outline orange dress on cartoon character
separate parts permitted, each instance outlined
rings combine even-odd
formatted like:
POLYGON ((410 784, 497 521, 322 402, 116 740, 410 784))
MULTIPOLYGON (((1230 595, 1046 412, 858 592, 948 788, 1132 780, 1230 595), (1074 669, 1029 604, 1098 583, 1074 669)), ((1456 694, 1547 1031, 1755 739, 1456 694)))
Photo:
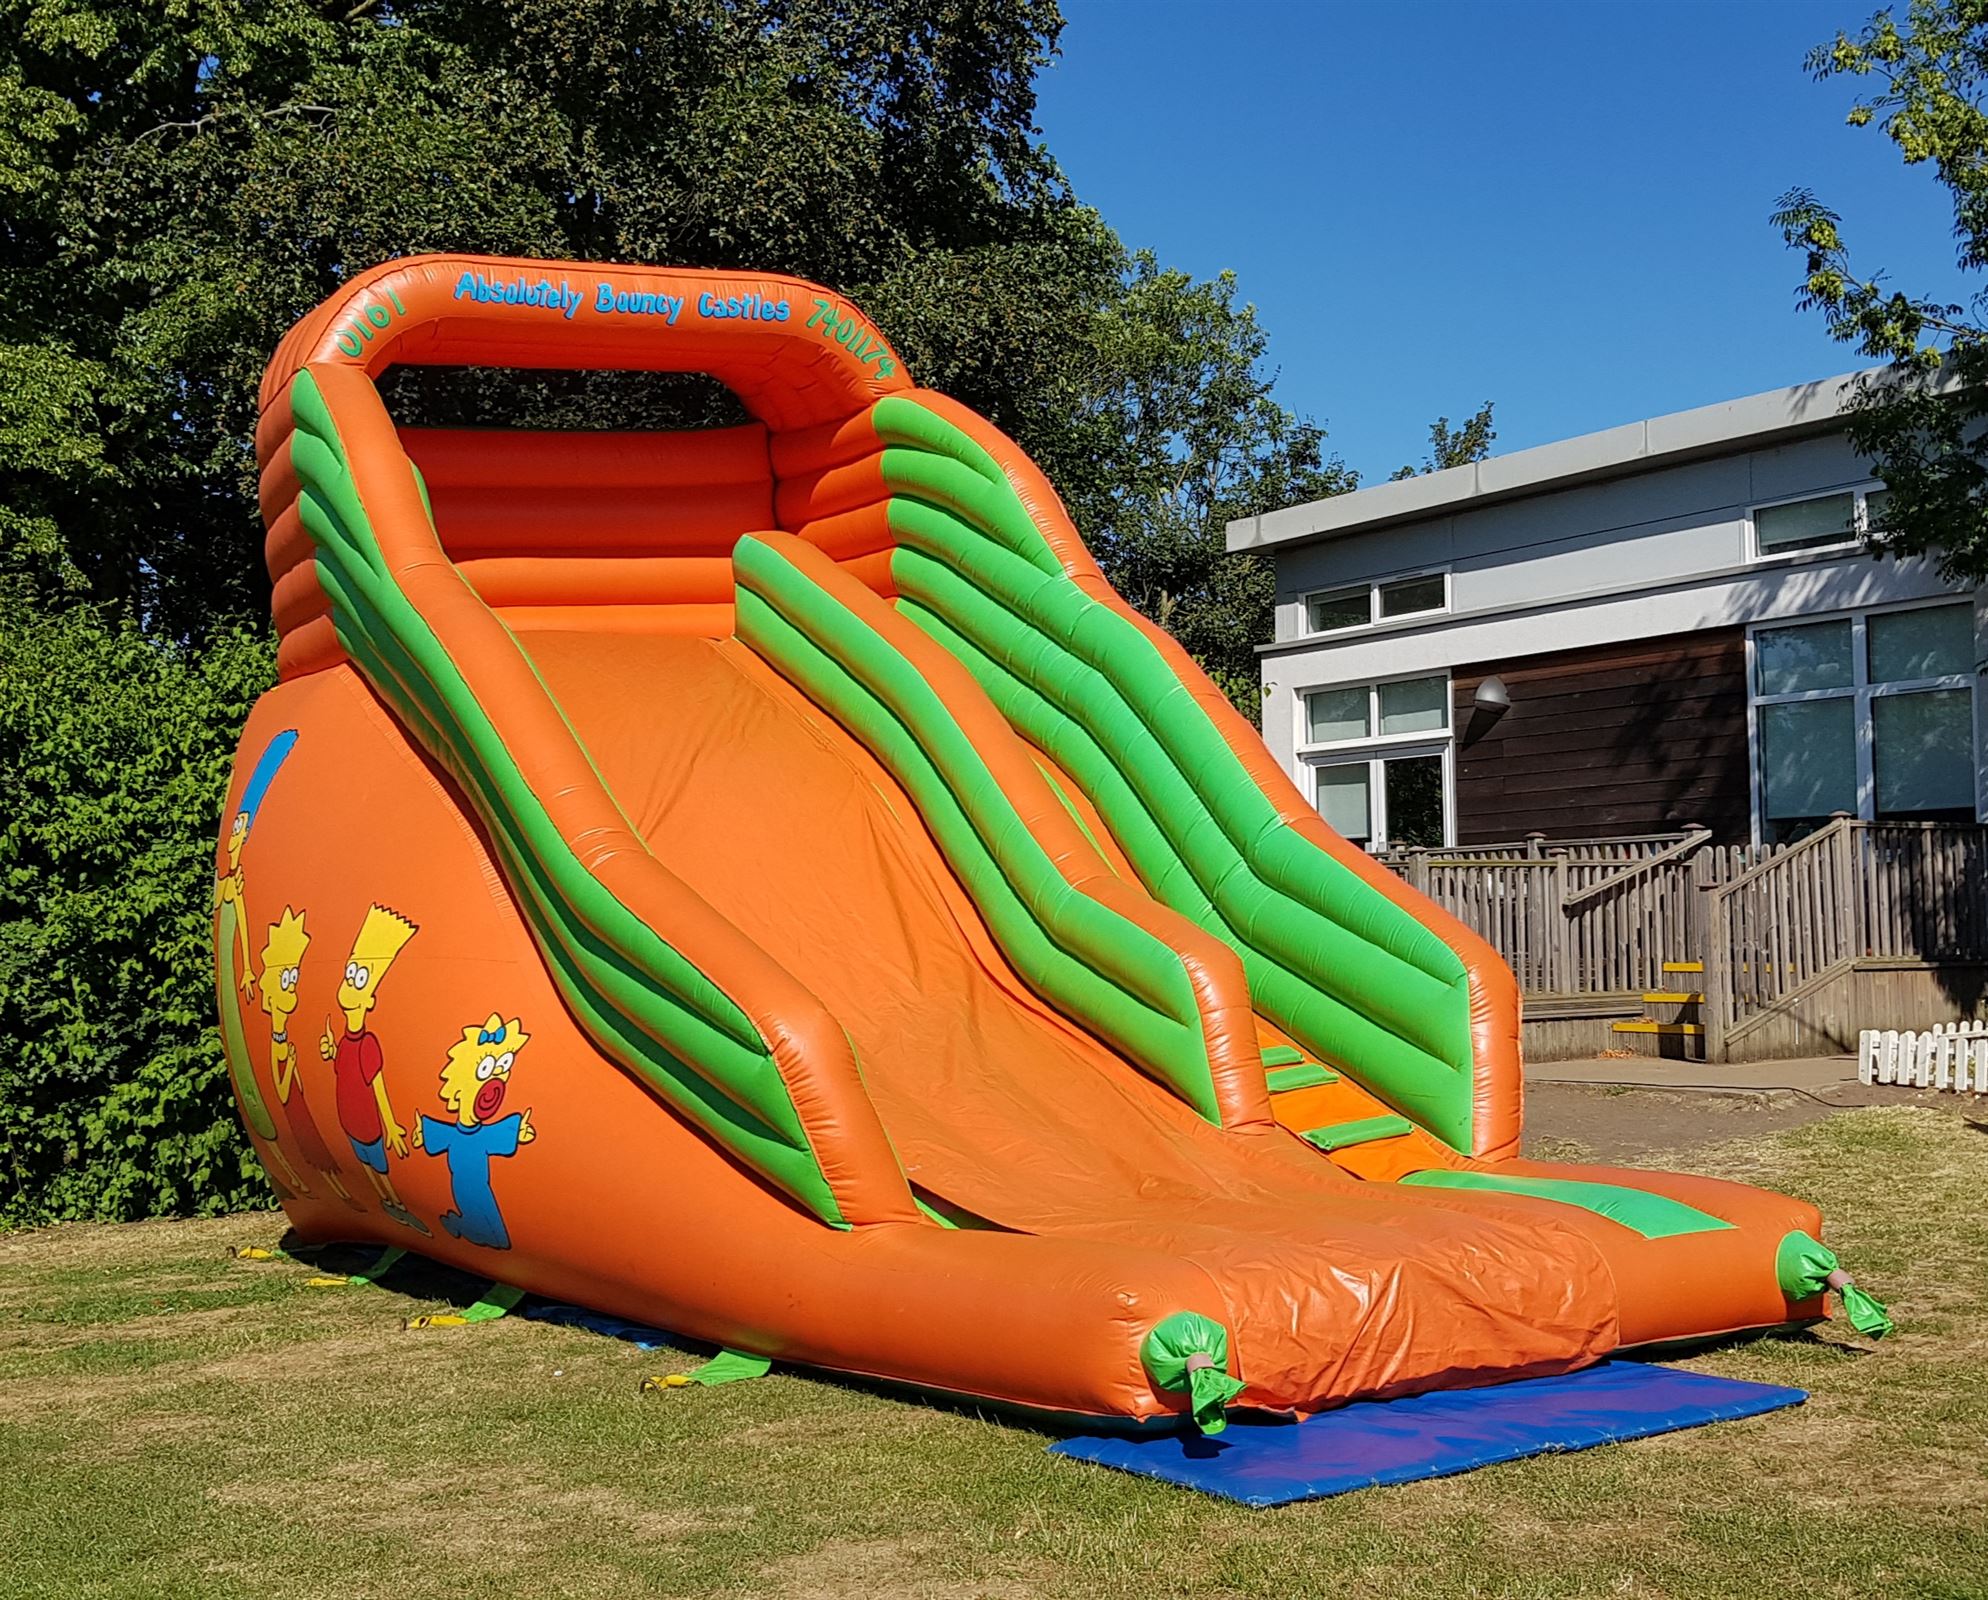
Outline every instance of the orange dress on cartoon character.
POLYGON ((353 946, 337 996, 346 1030, 335 1038, 328 1017, 319 1044, 320 1056, 333 1064, 337 1111, 342 1128, 388 1216, 425 1235, 431 1231, 404 1205, 389 1176, 388 1151, 404 1160, 409 1152, 406 1132, 393 1111, 384 1075, 384 1055, 378 1038, 365 1024, 377 1002, 379 986, 404 946, 418 930, 413 923, 377 903, 369 907, 353 946))
POLYGON ((303 915, 286 906, 278 923, 271 924, 260 956, 259 997, 271 1024, 271 1076, 275 1094, 299 1161, 315 1171, 346 1205, 359 1209, 343 1182, 340 1169, 317 1127, 299 1081, 298 1054, 288 1035, 288 1024, 297 1007, 300 966, 310 941, 303 915))

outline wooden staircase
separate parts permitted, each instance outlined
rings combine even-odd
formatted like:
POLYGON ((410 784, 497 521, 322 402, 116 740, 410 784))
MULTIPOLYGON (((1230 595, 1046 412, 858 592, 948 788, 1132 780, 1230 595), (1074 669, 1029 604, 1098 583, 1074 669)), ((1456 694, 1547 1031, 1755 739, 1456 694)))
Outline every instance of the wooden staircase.
MULTIPOLYGON (((1646 1011, 1643 1018, 1619 1020, 1611 1024, 1611 1032, 1629 1037, 1625 1042, 1643 1053, 1668 1059, 1705 1060, 1704 990, 1679 987, 1647 991, 1640 996, 1646 1011)), ((1661 964, 1666 979, 1702 978, 1704 967, 1701 961, 1667 961, 1661 964)))

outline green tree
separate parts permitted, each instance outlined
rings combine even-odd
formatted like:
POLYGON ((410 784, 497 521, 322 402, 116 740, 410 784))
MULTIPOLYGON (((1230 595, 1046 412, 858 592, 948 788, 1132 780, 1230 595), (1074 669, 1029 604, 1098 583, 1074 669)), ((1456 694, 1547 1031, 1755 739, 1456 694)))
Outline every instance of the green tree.
POLYGON ((1459 426, 1452 428, 1449 416, 1440 416, 1429 426, 1430 451, 1421 469, 1406 464, 1391 475, 1390 482, 1485 460, 1497 436, 1493 421, 1494 402, 1487 400, 1459 426))
MULTIPOLYGON (((1183 638, 1242 704, 1255 702, 1254 644, 1269 634, 1267 565, 1222 554, 1226 518, 1351 486, 1313 426, 1275 402, 1262 331, 1228 279, 1202 284, 1136 256, 1072 192, 1033 127, 1035 73, 1053 57, 1062 22, 1055 0, 318 0, 188 0, 149 8, 98 0, 0 0, 0 735, 6 793, 34 792, 0 836, 0 1220, 239 1202, 253 1188, 219 1071, 204 943, 214 829, 234 735, 270 664, 252 439, 257 380, 282 332, 351 275, 399 254, 443 250, 780 270, 832 283, 866 305, 923 380, 981 408, 1043 462, 1121 585, 1183 638)), ((389 401, 405 419, 654 425, 734 403, 708 387, 625 374, 523 374, 468 390, 441 373, 411 368, 388 377, 389 401)))
POLYGON ((1126 294, 1102 311, 1096 346, 1100 375, 1071 439, 1084 453, 1061 452, 1061 471, 1080 524, 1108 574, 1130 602, 1177 637, 1253 722, 1260 711, 1260 678, 1254 648, 1272 637, 1273 569, 1268 556, 1226 554, 1226 525, 1230 520, 1351 490, 1358 480, 1324 449, 1324 430, 1278 403, 1265 361, 1267 340, 1251 304, 1239 303, 1233 273, 1198 283, 1141 252, 1132 263, 1126 294))
POLYGON ((69 577, 163 630, 191 635, 265 605, 250 451, 255 379, 284 328, 351 274, 396 254, 443 249, 787 269, 860 291, 928 250, 1025 245, 1048 234, 1070 198, 1032 131, 1033 74, 1052 52, 1060 21, 1052 0, 571 0, 555 8, 516 0, 475 7, 435 0, 199 0, 156 10, 69 0, 0 0, 0 185, 7 193, 0 345, 45 374, 38 412, 65 414, 116 468, 10 471, 4 493, 17 568, 57 530, 69 577))
POLYGON ((147 637, 83 604, 46 617, 18 608, 0 614, 0 789, 8 798, 0 835, 0 1225, 230 1209, 267 1197, 262 1178, 238 1131, 213 1018, 210 942, 214 838, 237 729, 273 672, 267 642, 243 629, 217 632, 200 651, 147 637))
MULTIPOLYGON (((191 638, 267 604, 253 491, 253 390, 266 356, 288 325, 350 275, 396 254, 446 249, 791 271, 837 285, 869 307, 924 381, 953 390, 1040 453, 1082 517, 1110 513, 1109 543, 1128 549, 1127 507, 1151 505, 1160 541, 1177 542, 1180 499, 1099 490, 1100 466, 1145 482, 1161 470, 1108 429, 1137 385, 1205 419, 1139 417, 1137 448, 1179 455, 1225 405, 1237 415, 1217 473, 1227 495, 1309 430, 1271 403, 1253 316, 1224 288, 1140 268, 1096 215, 1078 206, 1033 126, 1035 72, 1052 57, 1062 21, 1053 0, 580 0, 554 7, 513 0, 473 7, 440 0, 202 0, 149 12, 87 0, 0 0, 0 188, 8 194, 0 291, 0 429, 28 431, 37 444, 0 467, 6 570, 122 607, 156 629, 191 638), (1209 338, 1232 338, 1232 357, 1211 360, 1209 338), (1158 317, 1150 339, 1131 337, 1141 315, 1158 317), (1168 303, 1197 295, 1204 316, 1168 303)), ((586 379, 511 386, 518 416, 592 417, 629 402, 630 386, 586 379)), ((402 375, 394 396, 417 419, 462 403, 431 375, 402 375)))
MULTIPOLYGON (((1770 220, 1806 262, 1797 303, 1825 316, 1831 335, 1885 366, 1860 380, 1850 406, 1849 437, 1890 489, 1884 527, 1866 535, 1875 549, 1895 554, 1931 553, 1948 578, 1977 583, 1988 579, 1988 394, 1988 295, 1962 306, 1892 288, 1881 272, 1865 277, 1854 271, 1840 216, 1804 187, 1783 194, 1770 220)), ((1846 77, 1866 81, 1848 122, 1883 129, 1907 166, 1929 163, 1951 206, 1958 267, 1972 275, 1988 265, 1988 0, 1912 0, 1902 25, 1891 9, 1878 13, 1854 37, 1846 33, 1811 52, 1807 63, 1818 80, 1846 77)))

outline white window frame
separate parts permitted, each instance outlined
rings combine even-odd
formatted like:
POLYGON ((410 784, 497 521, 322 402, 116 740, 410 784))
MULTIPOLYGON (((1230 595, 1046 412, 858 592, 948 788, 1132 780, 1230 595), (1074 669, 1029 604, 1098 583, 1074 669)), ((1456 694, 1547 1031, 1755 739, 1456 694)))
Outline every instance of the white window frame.
POLYGON ((1305 592, 1301 597, 1300 636, 1305 638, 1336 639, 1354 636, 1376 628, 1403 626, 1449 613, 1453 606, 1453 575, 1451 567, 1441 566, 1400 572, 1374 579, 1322 586, 1305 592), (1395 617, 1383 617, 1380 612, 1380 589, 1400 583, 1439 576, 1443 584, 1443 596, 1440 606, 1395 617), (1313 630, 1310 619, 1310 609, 1314 600, 1324 596, 1356 590, 1363 587, 1368 590, 1368 621, 1341 628, 1326 630, 1313 630))
POLYGON ((1376 855, 1392 848, 1387 821, 1383 762, 1400 757, 1437 756, 1441 759, 1442 847, 1454 846, 1456 835, 1455 794, 1455 730, 1454 685, 1448 671, 1388 674, 1372 680, 1308 685, 1295 693, 1296 749, 1303 791, 1309 804, 1318 808, 1318 775, 1321 768, 1365 762, 1368 766, 1370 825, 1377 824, 1365 849, 1376 855), (1439 677, 1443 686, 1444 727, 1393 734, 1380 734, 1380 688, 1391 683, 1420 681, 1439 677), (1315 693, 1364 688, 1368 696, 1368 734, 1341 740, 1312 741, 1308 698, 1315 693))
POLYGON ((1983 699, 1978 670, 1923 679, 1874 684, 1869 680, 1868 625, 1871 618, 1953 606, 1972 607, 1967 596, 1950 594, 1907 603, 1768 620, 1748 626, 1745 638, 1745 659, 1752 837, 1757 846, 1766 840, 1767 824, 1759 710, 1764 706, 1833 699, 1852 700, 1856 763, 1857 817, 1867 821, 1875 818, 1875 731, 1870 702, 1887 696, 1953 689, 1970 690, 1972 749, 1969 769, 1974 773, 1976 819, 1982 817, 1985 778, 1982 763, 1983 699), (1846 620, 1850 623, 1852 679, 1848 687, 1763 694, 1758 691, 1757 634, 1846 620))
POLYGON ((1885 490, 1886 486, 1880 480, 1872 479, 1857 484, 1751 503, 1747 511, 1747 560, 1755 563, 1852 551, 1862 546, 1869 533, 1867 498, 1869 494, 1885 490), (1852 531, 1848 538, 1829 544, 1795 548, 1763 549, 1759 541, 1757 518, 1759 512, 1819 499, 1830 498, 1846 493, 1853 496, 1852 531))

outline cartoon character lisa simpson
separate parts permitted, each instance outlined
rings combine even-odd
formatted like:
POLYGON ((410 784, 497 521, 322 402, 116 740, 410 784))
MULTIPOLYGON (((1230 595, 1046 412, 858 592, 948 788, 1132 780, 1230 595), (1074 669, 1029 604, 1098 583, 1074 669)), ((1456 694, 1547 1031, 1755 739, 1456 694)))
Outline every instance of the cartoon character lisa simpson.
POLYGON ((454 1207, 439 1220, 451 1236, 494 1249, 508 1249, 511 1241, 494 1195, 490 1172, 491 1159, 509 1157, 535 1138, 530 1109, 499 1118, 516 1055, 529 1040, 518 1019, 504 1020, 494 1011, 482 1024, 469 1024, 450 1049, 440 1076, 441 1101, 453 1120, 447 1122, 421 1114, 413 1141, 432 1155, 443 1155, 448 1164, 454 1207))
POLYGON ((296 1048, 289 1038, 288 1025, 298 1005, 298 986, 302 961, 311 939, 302 914, 285 905, 280 921, 268 926, 268 936, 260 953, 259 989, 262 1007, 269 1019, 271 1032, 270 1057, 272 1084, 299 1160, 314 1170, 346 1204, 359 1209, 342 1182, 341 1173, 316 1124, 301 1089, 296 1048))
POLYGON ((394 1114, 385 1081, 383 1052, 377 1036, 366 1026, 382 982, 404 946, 418 932, 416 924, 376 903, 369 907, 355 940, 338 993, 338 1004, 344 1015, 345 1033, 335 1039, 328 1018, 319 1045, 320 1055, 334 1065, 337 1113, 342 1127, 389 1217, 424 1234, 430 1230, 404 1205, 388 1174, 388 1151, 405 1160, 408 1153, 407 1133, 394 1114))

